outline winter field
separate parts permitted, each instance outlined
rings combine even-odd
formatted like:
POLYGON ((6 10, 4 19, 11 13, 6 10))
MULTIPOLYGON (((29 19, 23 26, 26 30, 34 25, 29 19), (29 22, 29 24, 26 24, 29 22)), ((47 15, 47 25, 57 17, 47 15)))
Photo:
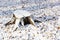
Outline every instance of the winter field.
POLYGON ((60 0, 0 0, 0 40, 60 40, 60 0), (25 12, 21 11, 21 13, 18 12, 20 11, 14 12, 17 10, 24 10, 30 13, 28 14, 25 12), (16 14, 16 16, 12 16, 15 15, 16 14), (15 26, 16 25, 18 26, 15 26))

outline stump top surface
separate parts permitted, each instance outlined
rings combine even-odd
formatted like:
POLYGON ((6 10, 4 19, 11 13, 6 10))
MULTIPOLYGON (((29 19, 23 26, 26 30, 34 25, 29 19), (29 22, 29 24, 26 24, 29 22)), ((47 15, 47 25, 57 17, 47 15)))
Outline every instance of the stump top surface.
POLYGON ((18 18, 26 17, 31 15, 32 14, 27 11, 23 10, 16 10, 15 12, 14 10, 14 15, 18 18))

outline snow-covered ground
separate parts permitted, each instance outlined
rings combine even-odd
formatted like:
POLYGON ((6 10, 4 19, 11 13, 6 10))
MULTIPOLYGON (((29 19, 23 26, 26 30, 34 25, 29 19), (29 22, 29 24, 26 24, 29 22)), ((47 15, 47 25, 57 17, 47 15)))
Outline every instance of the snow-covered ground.
POLYGON ((0 0, 0 40, 60 40, 60 0, 0 0), (32 17, 35 22, 35 26, 34 26, 30 24, 24 25, 24 28, 23 26, 17 27, 13 32, 14 26, 16 24, 12 24, 5 26, 4 24, 11 20, 12 22, 13 20, 12 16, 13 18, 13 12, 16 10, 25 10, 29 12, 31 12, 33 17, 32 17))

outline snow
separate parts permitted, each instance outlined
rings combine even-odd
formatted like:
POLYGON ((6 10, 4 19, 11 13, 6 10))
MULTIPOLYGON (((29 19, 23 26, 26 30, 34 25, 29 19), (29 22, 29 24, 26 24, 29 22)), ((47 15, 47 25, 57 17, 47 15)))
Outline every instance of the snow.
POLYGON ((12 13, 13 12, 7 11, 0 11, 0 24, 5 24, 11 20, 13 16, 12 13))
POLYGON ((57 28, 60 28, 60 0, 0 0, 0 40, 60 40, 60 29, 57 28), (30 25, 32 24, 24 25, 24 27, 22 26, 16 27, 18 28, 14 31, 13 31, 15 27, 14 28, 15 24, 12 24, 6 26, 6 27, 2 24, 6 24, 9 20, 10 21, 12 17, 12 14, 14 14, 14 12, 17 17, 18 19, 18 17, 21 18, 24 16, 26 17, 27 16, 33 15, 33 18, 31 19, 35 20, 42 21, 38 23, 39 22, 35 22, 35 25, 37 26, 30 25), (26 10, 24 12, 21 10, 26 10), (28 12, 25 12, 26 11, 28 12))
POLYGON ((32 14, 27 11, 23 10, 16 10, 15 12, 14 10, 14 15, 18 18, 26 17, 31 15, 32 14))

